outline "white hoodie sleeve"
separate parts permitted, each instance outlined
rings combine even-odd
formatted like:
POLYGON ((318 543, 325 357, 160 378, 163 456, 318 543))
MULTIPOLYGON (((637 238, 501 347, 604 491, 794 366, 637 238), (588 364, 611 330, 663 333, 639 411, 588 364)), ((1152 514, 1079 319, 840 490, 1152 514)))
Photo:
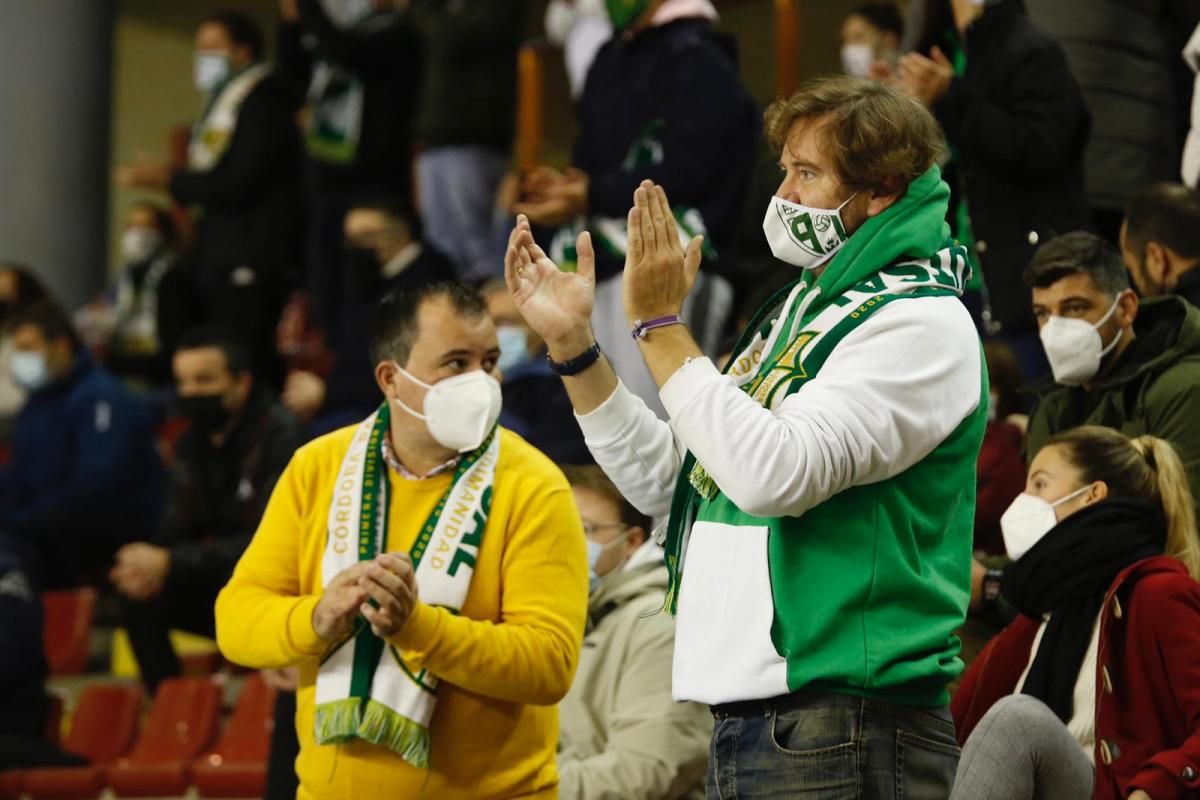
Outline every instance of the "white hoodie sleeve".
POLYGON ((954 297, 895 302, 876 312, 838 345, 815 377, 772 412, 759 405, 707 359, 694 360, 673 374, 660 393, 671 422, 662 422, 622 386, 597 410, 579 419, 588 445, 598 462, 631 502, 646 514, 659 515, 669 511, 671 492, 685 452, 690 449, 727 497, 746 513, 767 517, 797 516, 849 487, 881 481, 901 473, 931 453, 980 404, 982 359, 978 337, 964 307, 954 297))
POLYGON ((1182 183, 1195 189, 1200 181, 1200 26, 1198 26, 1186 44, 1182 53, 1183 59, 1197 76, 1194 80, 1194 88, 1190 119, 1190 129, 1185 140, 1181 169, 1182 183))

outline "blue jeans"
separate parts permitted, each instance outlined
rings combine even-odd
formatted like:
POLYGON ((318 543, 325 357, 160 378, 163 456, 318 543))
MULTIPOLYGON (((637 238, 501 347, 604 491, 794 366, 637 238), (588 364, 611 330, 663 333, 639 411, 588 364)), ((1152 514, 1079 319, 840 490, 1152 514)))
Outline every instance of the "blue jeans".
POLYGON ((765 701, 730 704, 713 708, 715 724, 705 789, 710 800, 755 800, 770 798, 802 800, 839 800, 843 798, 937 800, 949 798, 959 757, 953 721, 947 708, 918 709, 844 695, 803 692, 765 701))
POLYGON ((506 154, 482 146, 460 145, 430 148, 421 152, 416 158, 416 172, 425 238, 454 262, 460 279, 468 282, 503 276, 503 259, 506 244, 499 244, 492 230, 495 195, 510 160, 506 154))

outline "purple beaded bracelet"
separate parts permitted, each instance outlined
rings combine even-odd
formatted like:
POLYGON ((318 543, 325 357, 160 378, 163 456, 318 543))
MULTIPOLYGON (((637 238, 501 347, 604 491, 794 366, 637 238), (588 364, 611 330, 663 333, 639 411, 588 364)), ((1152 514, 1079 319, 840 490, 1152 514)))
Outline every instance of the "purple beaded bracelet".
POLYGON ((649 331, 659 328, 677 324, 684 324, 683 319, 677 315, 672 315, 654 319, 644 322, 641 320, 635 320, 631 333, 632 337, 636 340, 645 338, 649 331))

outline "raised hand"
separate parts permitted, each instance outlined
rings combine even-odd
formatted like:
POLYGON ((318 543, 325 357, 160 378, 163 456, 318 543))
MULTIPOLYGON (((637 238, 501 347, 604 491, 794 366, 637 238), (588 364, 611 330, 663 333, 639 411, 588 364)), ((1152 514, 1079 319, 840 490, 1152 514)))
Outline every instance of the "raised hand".
POLYGON ((679 314, 685 299, 693 286, 700 267, 703 237, 696 235, 684 249, 680 242, 678 229, 664 189, 647 180, 634 192, 634 206, 627 217, 629 241, 624 272, 623 301, 626 314, 631 323, 679 314))
POLYGON ((534 241, 528 219, 520 214, 510 239, 505 258, 505 279, 518 310, 536 333, 546 341, 552 358, 564 360, 578 356, 594 341, 589 327, 595 292, 595 259, 590 234, 585 231, 577 239, 577 271, 573 273, 561 271, 534 241))

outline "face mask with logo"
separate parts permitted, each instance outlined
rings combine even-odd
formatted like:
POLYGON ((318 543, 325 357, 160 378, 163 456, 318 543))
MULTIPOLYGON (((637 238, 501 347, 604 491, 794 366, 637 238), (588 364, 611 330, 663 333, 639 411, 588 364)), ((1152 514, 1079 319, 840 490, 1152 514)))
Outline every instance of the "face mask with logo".
POLYGON ((627 28, 647 11, 651 0, 605 0, 607 11, 615 29, 620 30, 627 28))
POLYGON ((841 218, 841 211, 858 194, 855 193, 835 209, 820 209, 792 203, 774 196, 764 218, 763 229, 774 258, 808 270, 817 269, 829 261, 849 238, 841 218))
POLYGON ((589 593, 595 592, 606 576, 600 576, 596 570, 599 559, 610 549, 622 543, 628 536, 632 529, 627 529, 609 542, 603 545, 588 538, 586 542, 589 570, 589 593))
POLYGON ((50 375, 45 355, 38 352, 18 351, 13 353, 10 363, 10 374, 15 383, 29 392, 34 392, 48 385, 50 381, 50 375))
POLYGON ((868 78, 871 65, 875 62, 874 50, 872 46, 867 44, 846 44, 841 49, 841 60, 844 73, 850 76, 860 78, 868 78))
POLYGON ((124 232, 121 239, 121 250, 122 256, 126 263, 138 264, 147 262, 155 255, 162 245, 162 235, 154 229, 139 227, 131 227, 124 232))
POLYGON ((1082 320, 1052 315, 1041 328, 1040 337, 1056 383, 1063 385, 1074 386, 1088 382, 1098 373, 1103 357, 1113 350, 1121 339, 1124 332, 1122 328, 1108 345, 1104 346, 1099 330, 1114 314, 1120 301, 1118 297, 1103 318, 1094 325, 1082 320))
POLYGON ((195 56, 194 65, 194 84, 199 91, 206 92, 212 92, 228 78, 230 71, 230 62, 228 54, 218 51, 198 51, 195 56))
POLYGON ((1029 551, 1058 524, 1055 508, 1081 495, 1090 488, 1090 484, 1067 495, 1052 503, 1034 495, 1023 493, 1017 497, 1003 515, 1000 523, 1007 554, 1015 561, 1029 551))
POLYGON ((223 430, 228 423, 231 411, 225 404, 223 396, 219 394, 207 394, 203 395, 180 396, 177 401, 180 412, 198 432, 208 435, 223 430))
POLYGON ((511 370, 529 361, 527 330, 523 327, 514 325, 501 325, 496 329, 500 347, 500 355, 497 365, 502 374, 506 374, 511 370))
POLYGON ((397 370, 410 381, 427 390, 421 412, 410 408, 397 398, 395 404, 411 415, 424 421, 433 439, 448 449, 463 453, 475 450, 482 444, 497 422, 501 408, 502 396, 500 384, 490 375, 479 369, 441 380, 434 384, 427 384, 393 362, 397 370))

